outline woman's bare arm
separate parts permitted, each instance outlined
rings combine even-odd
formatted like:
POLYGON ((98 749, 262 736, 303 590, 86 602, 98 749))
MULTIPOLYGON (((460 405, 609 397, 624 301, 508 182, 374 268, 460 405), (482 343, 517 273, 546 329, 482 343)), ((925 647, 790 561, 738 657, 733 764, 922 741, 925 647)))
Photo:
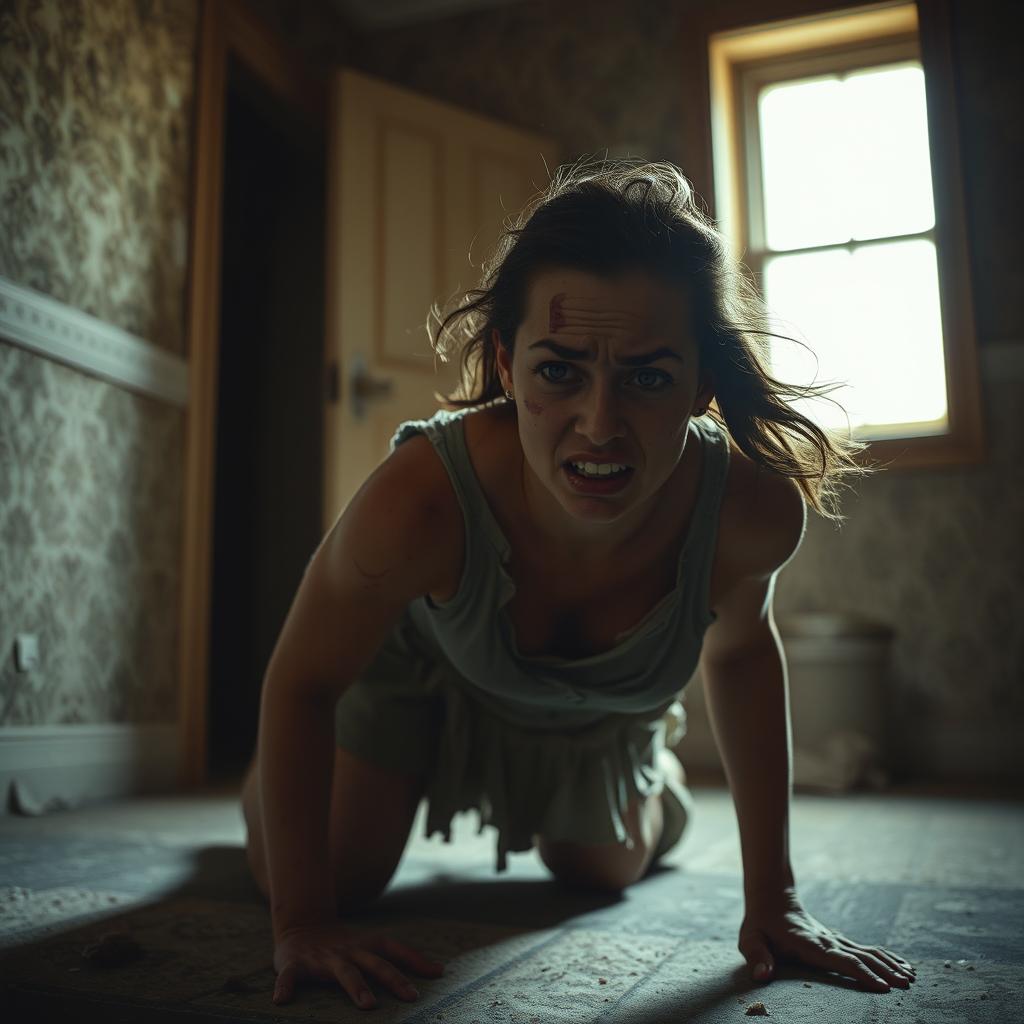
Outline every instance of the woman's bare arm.
POLYGON ((327 819, 333 770, 334 703, 372 658, 410 600, 445 585, 461 567, 462 515, 443 468, 425 437, 407 440, 371 475, 318 548, 305 573, 271 657, 263 681, 258 742, 260 786, 274 937, 295 926, 336 920, 333 879, 329 859, 327 819))

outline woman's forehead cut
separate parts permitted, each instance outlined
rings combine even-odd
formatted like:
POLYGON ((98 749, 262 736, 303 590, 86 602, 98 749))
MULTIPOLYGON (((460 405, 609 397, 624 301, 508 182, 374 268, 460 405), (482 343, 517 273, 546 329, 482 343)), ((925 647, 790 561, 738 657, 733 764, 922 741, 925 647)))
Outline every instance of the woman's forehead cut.
POLYGON ((680 349, 685 329, 684 304, 678 293, 656 290, 633 296, 610 294, 576 288, 571 291, 561 290, 538 295, 527 324, 530 343, 543 338, 564 339, 566 345, 579 349, 592 343, 604 340, 615 342, 615 348, 623 354, 643 351, 680 349))

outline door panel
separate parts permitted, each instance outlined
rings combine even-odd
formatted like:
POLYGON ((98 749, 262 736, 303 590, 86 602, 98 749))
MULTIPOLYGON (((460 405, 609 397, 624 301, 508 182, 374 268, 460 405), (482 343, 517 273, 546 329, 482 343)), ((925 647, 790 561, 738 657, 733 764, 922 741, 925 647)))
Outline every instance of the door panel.
POLYGON ((325 409, 324 530, 329 529, 363 481, 387 455, 389 440, 400 421, 428 417, 438 408, 433 392, 451 393, 457 383, 457 363, 442 364, 430 348, 426 325, 432 302, 441 304, 477 285, 481 264, 498 238, 502 223, 549 182, 547 169, 558 165, 552 140, 516 129, 346 69, 333 80, 328 197, 328 286, 326 352, 328 378, 339 382, 325 409))

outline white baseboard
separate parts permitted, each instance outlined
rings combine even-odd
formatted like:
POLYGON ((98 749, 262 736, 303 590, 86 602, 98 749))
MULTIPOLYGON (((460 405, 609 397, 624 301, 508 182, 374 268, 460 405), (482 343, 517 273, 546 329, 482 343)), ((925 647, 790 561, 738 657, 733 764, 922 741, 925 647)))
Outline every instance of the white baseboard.
POLYGON ((127 725, 115 724, 13 727, 0 728, 0 814, 11 814, 11 785, 17 783, 18 792, 27 803, 37 805, 42 809, 64 809, 106 799, 176 790, 179 777, 179 731, 176 723, 127 725))

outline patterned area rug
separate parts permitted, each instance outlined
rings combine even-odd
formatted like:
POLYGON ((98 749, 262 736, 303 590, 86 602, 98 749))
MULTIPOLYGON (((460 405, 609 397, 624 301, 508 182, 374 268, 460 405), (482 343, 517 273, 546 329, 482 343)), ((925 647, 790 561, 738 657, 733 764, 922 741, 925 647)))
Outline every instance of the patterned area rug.
MULTIPOLYGON (((617 899, 572 892, 552 882, 535 854, 513 855, 507 875, 493 874, 493 838, 475 833, 475 816, 460 817, 452 845, 414 835, 394 883, 373 910, 350 920, 354 928, 385 928, 447 966, 440 980, 415 979, 422 998, 402 1003, 377 986, 378 1007, 371 1018, 391 1023, 609 1024, 736 1021, 760 1000, 769 1016, 789 1022, 1014 1021, 1024 974, 1024 906, 1018 874, 1024 819, 1020 804, 913 800, 880 797, 794 798, 793 829, 797 877, 804 903, 816 917, 860 942, 880 943, 912 960, 919 974, 910 989, 873 994, 836 975, 780 964, 774 982, 757 985, 735 944, 743 906, 738 841, 728 793, 694 789, 697 808, 693 831, 661 869, 617 899)), ((239 843, 209 841, 237 831, 237 808, 231 800, 205 810, 211 822, 221 813, 224 827, 190 835, 186 804, 161 817, 157 802, 149 802, 150 827, 101 831, 83 810, 62 834, 58 819, 10 820, 0 825, 0 972, 8 1020, 208 1021, 342 1021, 367 1019, 335 985, 306 986, 288 1006, 274 1005, 269 913, 249 877, 239 843), (113 932, 130 936, 136 959, 106 968, 94 963, 98 939, 113 932)))

